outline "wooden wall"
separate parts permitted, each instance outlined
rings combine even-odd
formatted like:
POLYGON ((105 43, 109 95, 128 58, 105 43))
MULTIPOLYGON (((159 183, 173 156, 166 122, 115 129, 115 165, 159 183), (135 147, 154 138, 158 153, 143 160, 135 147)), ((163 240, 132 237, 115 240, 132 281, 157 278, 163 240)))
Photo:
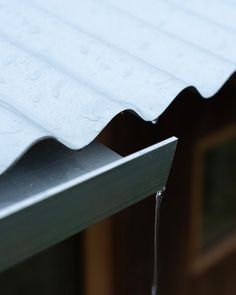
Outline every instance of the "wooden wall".
MULTIPOLYGON (((109 145, 120 154, 125 155, 173 135, 180 138, 175 158, 168 182, 166 193, 162 206, 160 232, 160 294, 170 295, 185 294, 236 294, 236 281, 234 277, 236 273, 236 248, 222 259, 212 264, 202 272, 198 273, 194 272, 192 266, 196 261, 195 244, 197 233, 197 227, 196 217, 199 213, 199 207, 198 200, 201 196, 194 197, 195 188, 195 165, 196 147, 202 139, 209 135, 236 123, 236 100, 235 77, 219 93, 216 97, 210 100, 202 100, 197 93, 190 89, 181 94, 162 116, 156 126, 145 122, 136 117, 126 113, 117 117, 105 130, 100 140, 109 145)), ((125 294, 145 295, 150 293, 152 279, 153 257, 154 197, 150 197, 144 201, 107 220, 104 229, 106 229, 109 222, 109 232, 106 239, 111 248, 107 257, 104 249, 102 256, 107 267, 105 272, 109 275, 102 275, 100 271, 87 278, 87 285, 94 284, 96 275, 102 276, 103 284, 107 280, 109 288, 105 293, 96 293, 96 288, 88 295, 125 294)), ((91 258, 94 254, 88 246, 85 250, 87 259, 91 258)), ((95 252, 99 255, 97 250, 101 247, 97 244, 95 252)), ((103 227, 101 226, 98 231, 102 235, 103 227)), ((91 268, 95 267, 91 263, 91 268)))

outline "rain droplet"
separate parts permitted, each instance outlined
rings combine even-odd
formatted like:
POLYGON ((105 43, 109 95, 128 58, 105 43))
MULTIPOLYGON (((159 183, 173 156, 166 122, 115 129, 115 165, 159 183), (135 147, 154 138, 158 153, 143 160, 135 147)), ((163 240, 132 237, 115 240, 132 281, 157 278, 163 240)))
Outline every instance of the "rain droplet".
POLYGON ((86 118, 89 120, 93 122, 97 122, 103 119, 102 118, 101 116, 95 116, 91 118, 90 116, 90 118, 88 117, 86 118))
POLYGON ((29 80, 34 81, 40 78, 41 74, 41 71, 36 71, 29 76, 29 80))
POLYGON ((6 4, 4 4, 0 3, 0 9, 1 9, 5 8, 6 4))
POLYGON ((90 13, 96 13, 97 11, 97 9, 93 8, 89 10, 92 12, 90 13))
POLYGON ((155 119, 151 121, 153 125, 154 124, 157 124, 158 119, 155 119))
POLYGON ((15 57, 13 56, 8 56, 4 58, 2 62, 4 66, 5 65, 9 65, 13 63, 15 59, 15 57))
POLYGON ((38 96, 34 97, 32 99, 34 103, 37 103, 42 99, 38 96))
POLYGON ((61 82, 54 86, 54 88, 52 90, 52 94, 55 98, 59 98, 61 93, 62 87, 68 82, 66 81, 61 81, 61 82))
POLYGON ((60 87, 59 86, 55 86, 52 91, 52 95, 56 98, 59 98, 60 94, 60 87))
POLYGON ((32 34, 39 34, 40 32, 40 31, 39 27, 35 26, 29 26, 29 32, 32 34))
POLYGON ((29 25, 29 23, 28 19, 24 17, 22 20, 22 25, 27 26, 25 25, 29 25))
POLYGON ((109 70, 112 68, 110 66, 104 63, 102 63, 101 66, 102 69, 105 70, 109 70))
POLYGON ((161 27, 164 27, 166 24, 166 20, 161 20, 159 23, 160 28, 161 27))
POLYGON ((144 26, 146 25, 141 22, 140 22, 135 26, 139 29, 142 29, 144 27, 146 27, 144 26))
POLYGON ((139 48, 142 50, 147 50, 150 46, 151 45, 147 42, 142 42, 144 43, 140 44, 139 48))
POLYGON ((94 39, 89 39, 88 42, 88 44, 92 45, 93 44, 96 42, 94 39))
POLYGON ((0 84, 4 84, 5 83, 5 79, 2 77, 0 77, 0 84))
POLYGON ((123 77, 130 77, 131 76, 133 72, 132 69, 129 69, 125 71, 123 75, 123 77))
POLYGON ((28 61, 28 57, 24 56, 23 56, 19 58, 18 59, 18 63, 20 64, 24 64, 28 61))
POLYGON ((90 51, 88 46, 81 46, 80 48, 80 52, 83 54, 88 54, 89 52, 90 51))
POLYGON ((159 276, 159 271, 158 266, 159 268, 158 251, 158 239, 159 233, 160 219, 161 205, 163 196, 165 191, 165 186, 162 190, 156 193, 155 215, 154 232, 154 260, 153 277, 153 281, 151 291, 151 295, 157 295, 158 290, 159 276))

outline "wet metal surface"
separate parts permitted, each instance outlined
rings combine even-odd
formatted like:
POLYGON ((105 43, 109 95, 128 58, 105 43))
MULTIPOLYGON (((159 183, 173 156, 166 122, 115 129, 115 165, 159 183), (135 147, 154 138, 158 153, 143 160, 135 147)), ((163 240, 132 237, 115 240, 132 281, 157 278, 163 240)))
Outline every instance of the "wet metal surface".
POLYGON ((116 114, 126 109, 132 109, 145 120, 155 120, 182 90, 189 86, 195 86, 204 98, 214 95, 235 70, 236 56, 236 6, 234 1, 228 0, 158 0, 26 0, 0 0, 0 175, 8 168, 34 143, 48 137, 55 138, 70 148, 79 149, 89 144, 116 114))
POLYGON ((161 189, 165 186, 177 144, 176 138, 169 139, 123 158, 104 146, 93 142, 86 148, 80 151, 72 151, 54 142, 50 145, 45 142, 37 145, 21 159, 15 168, 0 177, 0 234, 1 238, 0 249, 0 272, 65 239, 75 234, 89 226, 130 206, 161 189))

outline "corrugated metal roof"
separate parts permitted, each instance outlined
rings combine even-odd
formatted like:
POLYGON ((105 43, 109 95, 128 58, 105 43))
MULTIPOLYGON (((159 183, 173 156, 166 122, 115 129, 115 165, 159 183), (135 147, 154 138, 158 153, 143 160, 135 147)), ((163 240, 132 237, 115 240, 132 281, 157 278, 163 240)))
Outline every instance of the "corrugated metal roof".
POLYGON ((232 0, 94 0, 0 0, 0 156, 0 174, 4 172, 18 157, 34 143, 47 137, 54 137, 70 148, 79 149, 90 143, 112 118, 118 113, 126 109, 132 109, 144 119, 150 121, 156 119, 182 90, 189 86, 195 86, 203 97, 212 97, 235 70, 236 56, 236 3, 232 0))

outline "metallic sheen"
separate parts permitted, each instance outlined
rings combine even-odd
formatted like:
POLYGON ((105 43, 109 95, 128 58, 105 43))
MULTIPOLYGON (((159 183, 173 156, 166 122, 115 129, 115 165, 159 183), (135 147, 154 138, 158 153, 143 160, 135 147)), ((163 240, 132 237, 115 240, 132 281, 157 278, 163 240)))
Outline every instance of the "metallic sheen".
POLYGON ((175 137, 169 139, 123 158, 101 144, 93 143, 81 151, 72 151, 54 142, 49 145, 45 142, 33 148, 14 168, 0 178, 0 272, 73 235, 104 218, 112 215, 162 189, 166 184, 177 142, 175 137))

